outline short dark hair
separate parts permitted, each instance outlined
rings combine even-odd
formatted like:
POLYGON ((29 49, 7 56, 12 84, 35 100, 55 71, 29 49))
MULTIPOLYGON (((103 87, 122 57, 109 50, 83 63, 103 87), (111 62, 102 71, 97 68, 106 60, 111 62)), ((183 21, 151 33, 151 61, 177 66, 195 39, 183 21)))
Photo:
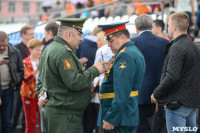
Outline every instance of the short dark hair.
POLYGON ((45 31, 49 32, 50 30, 53 34, 53 36, 56 36, 58 31, 59 24, 55 23, 57 22, 53 22, 48 24, 47 24, 45 28, 45 31))
POLYGON ((130 34, 128 30, 127 29, 123 29, 125 30, 122 30, 114 34, 116 35, 113 36, 117 37, 121 36, 123 33, 126 37, 126 38, 130 39, 130 34))
POLYGON ((158 20, 154 20, 153 22, 156 26, 157 27, 161 27, 162 31, 163 32, 165 28, 165 24, 164 24, 163 20, 156 19, 158 20))

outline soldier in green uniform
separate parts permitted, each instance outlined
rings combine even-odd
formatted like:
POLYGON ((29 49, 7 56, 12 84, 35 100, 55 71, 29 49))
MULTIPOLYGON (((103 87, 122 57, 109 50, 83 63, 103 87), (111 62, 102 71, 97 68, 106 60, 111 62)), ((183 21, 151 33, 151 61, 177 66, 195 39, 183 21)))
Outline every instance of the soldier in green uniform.
POLYGON ((128 30, 126 29, 125 22, 120 22, 122 23, 117 23, 105 25, 99 25, 102 29, 107 37, 108 45, 111 49, 114 55, 105 69, 105 76, 103 81, 101 85, 99 97, 100 99, 100 108, 98 122, 98 126, 102 127, 102 133, 132 133, 134 129, 139 123, 138 104, 138 90, 140 89, 143 78, 145 71, 145 62, 144 58, 142 54, 136 47, 132 41, 130 40, 130 36, 128 30))
POLYGON ((81 36, 83 24, 86 19, 65 18, 67 19, 60 19, 57 21, 61 21, 61 25, 59 27, 57 35, 52 43, 46 48, 41 56, 39 64, 39 69, 40 73, 39 82, 37 85, 38 91, 36 92, 39 96, 43 96, 44 92, 47 93, 48 100, 46 99, 39 99, 38 105, 43 107, 42 113, 43 123, 43 133, 81 133, 82 116, 83 112, 88 104, 90 100, 91 96, 91 85, 94 78, 100 74, 104 72, 104 66, 105 62, 100 62, 95 64, 91 67, 86 70, 77 57, 74 51, 76 49, 78 49, 79 44, 82 40, 81 36))

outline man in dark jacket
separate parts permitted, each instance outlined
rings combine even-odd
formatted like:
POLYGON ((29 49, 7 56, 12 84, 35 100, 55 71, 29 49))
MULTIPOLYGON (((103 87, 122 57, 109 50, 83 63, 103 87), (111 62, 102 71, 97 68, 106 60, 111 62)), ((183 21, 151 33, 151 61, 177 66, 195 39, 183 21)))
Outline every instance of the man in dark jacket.
POLYGON ((46 43, 44 45, 44 49, 43 47, 42 54, 44 50, 51 42, 55 41, 54 40, 54 37, 57 35, 59 24, 55 23, 57 22, 53 22, 48 24, 45 26, 45 38, 44 38, 46 43))
MULTIPOLYGON (((32 28, 33 27, 26 25, 28 26, 23 26, 20 31, 21 39, 22 37, 22 42, 18 44, 15 46, 20 52, 22 59, 22 60, 29 56, 30 54, 29 50, 26 45, 27 45, 28 41, 32 39, 33 37, 34 39, 34 32, 32 28)), ((13 125, 13 129, 15 132, 16 126, 17 126, 20 113, 22 105, 21 96, 20 97, 20 92, 19 90, 15 90, 14 94, 13 109, 11 121, 12 127, 13 125)), ((25 131, 25 117, 23 112, 22 123, 22 133, 26 132, 25 131)))
POLYGON ((150 97, 153 92, 155 88, 159 83, 161 75, 162 67, 164 62, 165 52, 165 48, 169 41, 165 39, 152 34, 151 30, 153 21, 150 15, 146 14, 141 14, 143 15, 138 16, 135 21, 137 33, 138 33, 138 36, 132 39, 132 40, 136 46, 141 52, 143 55, 145 59, 146 67, 145 75, 139 93, 139 125, 136 129, 136 133, 146 133, 151 132, 150 129, 147 118, 148 117, 153 115, 155 111, 155 105, 151 103, 151 101, 150 97))
POLYGON ((197 130, 196 123, 196 118, 197 110, 200 106, 200 89, 199 91, 200 85, 200 51, 198 47, 187 37, 187 29, 189 25, 189 16, 185 13, 181 12, 179 13, 175 13, 170 16, 169 23, 168 31, 169 35, 172 39, 171 44, 167 46, 167 54, 166 56, 160 83, 156 88, 151 96, 152 102, 158 103, 166 106, 166 120, 168 133, 176 131, 187 131, 189 130, 194 132, 197 130))
POLYGON ((1 109, 2 121, 2 133, 13 133, 10 119, 11 119, 11 115, 13 104, 13 98, 14 94, 13 91, 20 88, 24 75, 24 68, 22 60, 20 53, 17 49, 12 46, 8 45, 8 37, 6 33, 1 31, 0 32, 0 71, 1 75, 2 93, 1 99, 2 101, 1 109))

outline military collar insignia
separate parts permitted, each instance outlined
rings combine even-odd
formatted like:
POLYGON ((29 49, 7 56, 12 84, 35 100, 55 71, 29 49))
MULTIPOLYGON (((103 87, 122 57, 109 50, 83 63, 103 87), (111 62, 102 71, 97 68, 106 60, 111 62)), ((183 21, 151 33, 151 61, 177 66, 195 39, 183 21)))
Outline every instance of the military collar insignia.
POLYGON ((125 47, 121 50, 120 50, 119 54, 123 53, 123 51, 124 53, 127 47, 125 47))
POLYGON ((64 45, 68 51, 72 52, 72 50, 66 45, 64 45))

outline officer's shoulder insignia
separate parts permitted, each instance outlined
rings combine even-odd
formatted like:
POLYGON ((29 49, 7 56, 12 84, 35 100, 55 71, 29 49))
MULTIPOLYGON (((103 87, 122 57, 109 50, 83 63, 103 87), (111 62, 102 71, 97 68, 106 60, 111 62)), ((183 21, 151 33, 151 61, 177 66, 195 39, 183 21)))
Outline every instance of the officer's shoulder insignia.
POLYGON ((69 70, 74 69, 72 60, 70 59, 65 59, 67 60, 63 60, 64 69, 67 70, 69 70))
POLYGON ((66 45, 64 45, 69 52, 72 52, 72 50, 66 45))
POLYGON ((125 47, 118 53, 120 54, 124 52, 125 52, 125 51, 127 47, 125 47))
POLYGON ((123 61, 119 63, 119 69, 121 69, 122 70, 127 68, 127 66, 126 61, 123 61))

